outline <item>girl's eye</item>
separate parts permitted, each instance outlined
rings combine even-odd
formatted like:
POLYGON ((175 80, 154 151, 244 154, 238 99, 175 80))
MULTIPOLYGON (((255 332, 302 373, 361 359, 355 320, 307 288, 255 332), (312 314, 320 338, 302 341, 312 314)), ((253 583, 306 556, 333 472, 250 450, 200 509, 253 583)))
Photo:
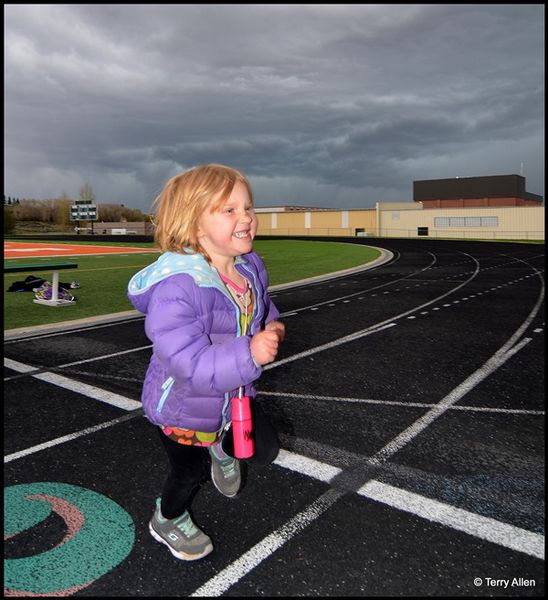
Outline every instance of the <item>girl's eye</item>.
MULTIPOLYGON (((223 209, 223 212, 229 214, 236 212, 236 208, 232 207, 228 207, 223 209)), ((252 206, 248 206, 250 207, 245 207, 245 211, 248 212, 254 212, 254 207, 252 206)))

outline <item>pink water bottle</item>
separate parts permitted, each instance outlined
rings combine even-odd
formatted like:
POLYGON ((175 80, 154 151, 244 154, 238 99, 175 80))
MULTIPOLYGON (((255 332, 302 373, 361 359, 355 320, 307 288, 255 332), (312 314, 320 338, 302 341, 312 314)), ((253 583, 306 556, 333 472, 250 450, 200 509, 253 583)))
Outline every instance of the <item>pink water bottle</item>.
POLYGON ((250 400, 249 396, 242 396, 242 391, 240 387, 239 396, 232 399, 232 423, 234 450, 234 454, 236 458, 241 459, 250 458, 254 453, 254 443, 252 433, 253 427, 250 400))

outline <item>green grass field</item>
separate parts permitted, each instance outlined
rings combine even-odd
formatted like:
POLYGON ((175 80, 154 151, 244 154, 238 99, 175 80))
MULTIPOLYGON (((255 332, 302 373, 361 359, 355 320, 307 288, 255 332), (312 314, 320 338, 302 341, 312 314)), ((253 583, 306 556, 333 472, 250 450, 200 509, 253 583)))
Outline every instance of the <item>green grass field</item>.
MULTIPOLYGON (((60 271, 60 282, 78 281, 82 287, 72 291, 77 300, 73 305, 54 307, 35 304, 33 292, 6 292, 13 282, 24 280, 30 273, 50 280, 51 270, 4 274, 4 330, 62 322, 89 317, 126 311, 134 309, 126 295, 128 281, 137 271, 156 260, 160 253, 151 251, 150 253, 68 257, 63 258, 61 262, 76 262, 79 268, 60 271)), ((285 283, 352 267, 372 261, 380 255, 379 251, 365 246, 344 243, 289 240, 255 240, 254 248, 264 260, 270 275, 270 285, 285 283)), ((54 258, 32 259, 9 259, 9 264, 47 262, 58 260, 54 258)), ((131 244, 132 247, 152 248, 152 244, 131 244)))

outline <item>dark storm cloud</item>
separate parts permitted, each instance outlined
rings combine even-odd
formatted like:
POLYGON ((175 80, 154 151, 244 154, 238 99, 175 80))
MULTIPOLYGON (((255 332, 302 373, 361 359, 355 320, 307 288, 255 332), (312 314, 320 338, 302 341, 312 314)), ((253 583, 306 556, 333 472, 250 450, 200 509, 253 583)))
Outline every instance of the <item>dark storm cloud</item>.
POLYGON ((90 182, 99 202, 120 202, 147 210, 166 179, 186 168, 205 162, 222 162, 242 169, 252 180, 258 205, 293 204, 324 206, 367 207, 378 201, 411 201, 413 179, 517 173, 523 168, 528 190, 544 195, 543 80, 544 5, 313 5, 5 5, 6 195, 22 197, 55 197, 64 192, 75 198, 84 182, 90 182))

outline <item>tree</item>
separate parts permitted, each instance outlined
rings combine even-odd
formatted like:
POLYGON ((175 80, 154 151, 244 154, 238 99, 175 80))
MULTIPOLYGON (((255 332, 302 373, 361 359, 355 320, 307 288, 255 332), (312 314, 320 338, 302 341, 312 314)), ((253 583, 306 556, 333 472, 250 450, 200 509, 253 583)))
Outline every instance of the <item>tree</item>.
POLYGON ((4 234, 9 233, 15 229, 16 221, 15 216, 11 208, 4 207, 4 234))
POLYGON ((54 221, 58 224, 64 226, 68 226, 71 224, 70 217, 70 209, 72 202, 64 192, 61 197, 61 198, 54 200, 54 221))
POLYGON ((95 202, 95 196, 92 189, 91 185, 89 183, 85 183, 83 187, 80 190, 79 196, 81 201, 85 201, 93 203, 95 202))

